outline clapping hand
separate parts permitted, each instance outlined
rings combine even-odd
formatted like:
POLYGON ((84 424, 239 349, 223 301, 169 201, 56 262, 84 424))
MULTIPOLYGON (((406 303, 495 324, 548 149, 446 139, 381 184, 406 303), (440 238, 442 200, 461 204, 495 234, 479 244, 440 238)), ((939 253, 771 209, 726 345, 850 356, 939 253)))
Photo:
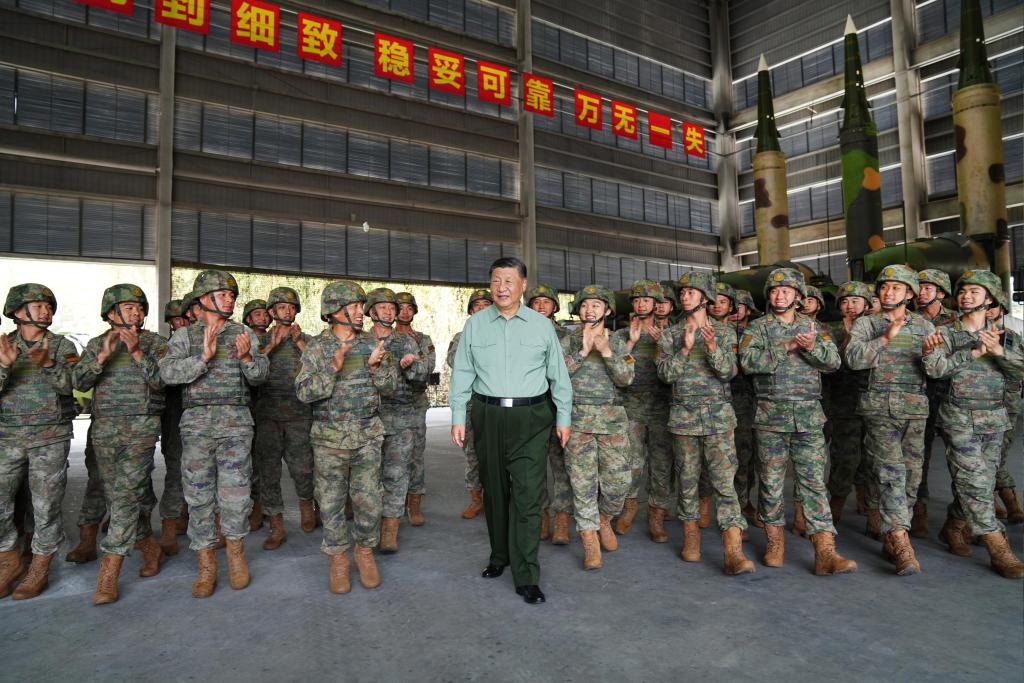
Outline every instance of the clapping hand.
POLYGON ((936 332, 924 338, 922 345, 922 351, 923 355, 927 355, 937 348, 944 345, 941 333, 936 332))
POLYGON ((28 350, 28 355, 30 360, 42 368, 47 368, 51 367, 55 364, 49 355, 49 346, 48 337, 44 336, 41 342, 34 347, 28 350))
POLYGON ((408 353, 403 356, 399 362, 400 367, 403 369, 407 369, 411 364, 417 360, 417 355, 410 353, 408 353))
POLYGON ((238 358, 244 362, 252 362, 253 359, 251 353, 251 343, 248 332, 244 332, 235 336, 234 343, 238 358))
POLYGON ((1002 330, 992 329, 990 330, 980 330, 979 335, 982 345, 983 352, 996 357, 1004 356, 1004 352, 1000 338, 1004 331, 1002 330))
POLYGON ((7 334, 0 334, 0 367, 9 368, 16 362, 18 353, 15 345, 10 339, 7 334))
POLYGON ((379 340, 371 353, 367 362, 369 367, 375 369, 379 367, 386 352, 385 349, 385 344, 384 340, 379 340))
POLYGON ((216 354, 218 329, 208 324, 203 330, 203 338, 202 357, 203 361, 208 363, 213 359, 216 354))
POLYGON ((709 353, 713 353, 717 351, 717 339, 714 330, 709 324, 700 328, 700 333, 706 348, 709 353))

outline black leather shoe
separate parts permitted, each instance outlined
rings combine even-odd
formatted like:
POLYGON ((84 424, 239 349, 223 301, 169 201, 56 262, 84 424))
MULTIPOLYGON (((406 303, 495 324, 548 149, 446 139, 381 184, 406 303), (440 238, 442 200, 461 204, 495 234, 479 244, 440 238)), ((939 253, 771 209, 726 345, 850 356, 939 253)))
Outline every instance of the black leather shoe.
POLYGON ((482 573, 482 578, 497 578, 502 576, 504 570, 504 566, 489 564, 482 573))
POLYGON ((525 586, 516 586, 516 593, 523 597, 524 601, 529 604, 546 603, 545 595, 537 585, 527 585, 525 586))

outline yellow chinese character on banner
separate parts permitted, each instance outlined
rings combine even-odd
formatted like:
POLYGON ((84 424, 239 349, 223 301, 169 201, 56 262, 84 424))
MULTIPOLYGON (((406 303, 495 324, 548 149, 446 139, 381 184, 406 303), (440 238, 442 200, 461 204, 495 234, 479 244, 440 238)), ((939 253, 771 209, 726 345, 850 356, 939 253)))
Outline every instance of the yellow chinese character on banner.
POLYGON ((314 56, 332 62, 340 59, 340 48, 339 43, 340 33, 328 21, 320 21, 307 15, 302 15, 300 25, 301 43, 303 56, 314 56))
POLYGON ((637 111, 635 106, 616 101, 612 101, 613 130, 614 133, 621 136, 633 138, 637 138, 637 111))
POLYGON ((504 67, 486 62, 478 61, 478 96, 483 100, 505 105, 510 104, 511 98, 509 87, 510 70, 504 67))
POLYGON ((199 27, 206 24, 206 3, 202 0, 162 0, 160 10, 163 17, 168 20, 187 24, 191 26, 199 27))
POLYGON ((552 94, 553 86, 550 80, 538 78, 533 76, 528 76, 524 82, 524 108, 525 110, 549 115, 553 113, 553 107, 552 94))
POLYGON ((413 51, 411 42, 382 34, 376 34, 376 48, 375 71, 377 76, 412 82, 413 78, 412 68, 413 51))
POLYGON ((435 52, 432 55, 431 69, 432 79, 432 84, 436 87, 449 87, 457 89, 461 89, 461 82, 463 75, 463 67, 462 60, 456 56, 451 56, 435 52))
POLYGON ((705 148, 705 135, 703 127, 696 124, 684 123, 684 144, 686 154, 704 158, 706 153, 705 148))
POLYGON ((601 96, 577 89, 575 90, 575 117, 578 124, 584 126, 597 129, 601 129, 602 125, 601 108, 601 96))
POLYGON ((236 31, 236 36, 241 39, 275 48, 277 44, 276 27, 276 14, 273 10, 244 0, 238 5, 236 31))

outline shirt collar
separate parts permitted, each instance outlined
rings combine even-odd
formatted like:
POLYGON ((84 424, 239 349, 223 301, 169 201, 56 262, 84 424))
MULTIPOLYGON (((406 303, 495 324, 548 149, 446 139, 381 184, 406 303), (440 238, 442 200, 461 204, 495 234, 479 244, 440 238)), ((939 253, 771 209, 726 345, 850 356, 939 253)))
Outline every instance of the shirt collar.
MULTIPOLYGON (((484 310, 490 316, 488 322, 493 322, 500 318, 504 319, 496 305, 493 305, 484 310)), ((519 318, 522 320, 527 321, 528 319, 524 313, 524 309, 528 308, 523 304, 521 303, 512 318, 519 318)))

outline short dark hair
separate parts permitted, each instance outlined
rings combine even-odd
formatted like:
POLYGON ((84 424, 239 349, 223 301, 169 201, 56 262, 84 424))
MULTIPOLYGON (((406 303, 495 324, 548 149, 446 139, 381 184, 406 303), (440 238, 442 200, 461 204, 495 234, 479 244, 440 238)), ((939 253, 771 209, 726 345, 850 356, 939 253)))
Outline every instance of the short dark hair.
POLYGON ((521 278, 526 280, 527 276, 527 267, 519 258, 509 256, 511 257, 502 257, 494 261, 491 265, 489 271, 489 279, 497 268, 516 268, 521 278))

